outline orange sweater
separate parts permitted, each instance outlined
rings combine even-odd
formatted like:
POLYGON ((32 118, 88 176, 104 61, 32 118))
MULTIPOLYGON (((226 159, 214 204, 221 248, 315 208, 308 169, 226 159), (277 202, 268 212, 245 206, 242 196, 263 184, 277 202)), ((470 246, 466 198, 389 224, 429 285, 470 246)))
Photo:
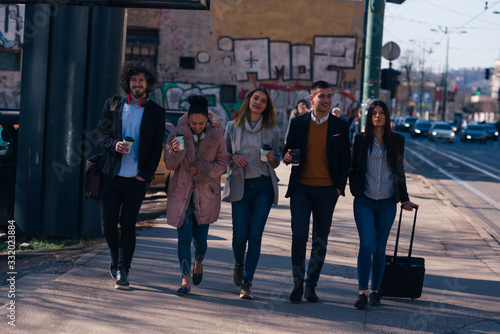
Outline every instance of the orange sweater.
POLYGON ((328 120, 320 125, 311 119, 310 123, 306 156, 307 157, 299 180, 299 183, 311 186, 332 186, 334 184, 330 175, 327 156, 327 146, 326 148, 328 125, 328 120))

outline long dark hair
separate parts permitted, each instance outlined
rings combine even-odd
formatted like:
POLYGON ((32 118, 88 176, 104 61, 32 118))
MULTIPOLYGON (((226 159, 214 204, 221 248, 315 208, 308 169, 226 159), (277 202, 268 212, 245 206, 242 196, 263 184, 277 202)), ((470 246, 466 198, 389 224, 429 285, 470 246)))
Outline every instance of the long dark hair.
POLYGON ((124 63, 121 69, 120 74, 120 86, 125 93, 130 94, 131 91, 130 86, 130 80, 132 76, 142 73, 144 73, 147 81, 147 89, 148 94, 153 91, 156 87, 158 83, 158 73, 154 70, 153 66, 149 63, 137 60, 133 60, 124 63))
POLYGON ((263 86, 259 86, 247 94, 239 109, 238 114, 234 122, 236 126, 244 127, 246 122, 250 122, 250 115, 251 111, 249 106, 251 97, 253 96, 255 92, 260 91, 266 94, 267 99, 266 108, 262 114, 262 127, 265 129, 269 129, 275 127, 277 124, 277 117, 275 109, 268 88, 263 86))
POLYGON ((383 101, 379 100, 375 100, 371 102, 368 108, 368 112, 366 118, 366 122, 364 135, 366 139, 365 143, 367 144, 370 151, 371 152, 373 148, 373 143, 375 138, 374 131, 373 119, 372 117, 374 110, 377 106, 381 107, 384 113, 385 117, 385 122, 383 136, 383 141, 386 148, 387 156, 387 162, 390 167, 396 167, 399 163, 398 149, 395 145, 393 138, 393 132, 391 128, 390 112, 388 107, 383 101))

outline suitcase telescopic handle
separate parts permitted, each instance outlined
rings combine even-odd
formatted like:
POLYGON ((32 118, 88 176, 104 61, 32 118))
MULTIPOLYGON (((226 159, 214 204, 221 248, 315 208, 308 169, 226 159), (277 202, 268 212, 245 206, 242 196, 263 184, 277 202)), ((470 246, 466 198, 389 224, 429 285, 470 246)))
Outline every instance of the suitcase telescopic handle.
MULTIPOLYGON (((398 226, 398 228, 396 240, 394 254, 393 261, 397 256, 397 254, 399 242, 400 233, 402 218, 402 214, 404 209, 404 205, 401 205, 399 221, 398 226)), ((411 258, 411 256, 413 244, 415 229, 417 215, 418 207, 413 207, 415 210, 414 218, 411 237, 408 255, 408 258, 411 258)))

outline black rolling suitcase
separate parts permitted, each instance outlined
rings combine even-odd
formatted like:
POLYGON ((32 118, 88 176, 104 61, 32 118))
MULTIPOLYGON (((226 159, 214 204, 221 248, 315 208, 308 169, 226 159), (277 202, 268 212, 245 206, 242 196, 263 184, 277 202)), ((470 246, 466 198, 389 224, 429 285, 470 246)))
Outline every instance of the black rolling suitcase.
POLYGON ((418 208, 414 208, 415 212, 408 256, 397 256, 402 217, 403 207, 401 205, 401 210, 394 253, 392 256, 387 255, 385 269, 380 288, 380 295, 390 297, 399 297, 415 299, 421 297, 425 271, 425 263, 424 258, 411 257, 416 221, 418 208))

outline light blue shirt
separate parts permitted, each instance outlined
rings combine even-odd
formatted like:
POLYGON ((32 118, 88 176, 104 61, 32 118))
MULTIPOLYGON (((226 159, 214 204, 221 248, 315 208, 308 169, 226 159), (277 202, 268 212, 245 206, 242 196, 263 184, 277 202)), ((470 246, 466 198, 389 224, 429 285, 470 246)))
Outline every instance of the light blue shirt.
POLYGON ((140 128, 144 111, 144 107, 140 107, 139 100, 136 104, 130 103, 131 104, 124 103, 122 111, 122 138, 128 136, 134 138, 134 142, 131 151, 127 154, 123 154, 119 171, 118 170, 118 175, 124 177, 134 177, 138 175, 139 171, 138 166, 139 146, 140 128))
POLYGON ((369 198, 376 200, 391 198, 393 196, 392 183, 392 178, 393 178, 391 169, 388 165, 386 156, 387 152, 385 146, 379 147, 378 142, 375 138, 374 140, 372 152, 368 151, 367 162, 365 195, 369 198))

